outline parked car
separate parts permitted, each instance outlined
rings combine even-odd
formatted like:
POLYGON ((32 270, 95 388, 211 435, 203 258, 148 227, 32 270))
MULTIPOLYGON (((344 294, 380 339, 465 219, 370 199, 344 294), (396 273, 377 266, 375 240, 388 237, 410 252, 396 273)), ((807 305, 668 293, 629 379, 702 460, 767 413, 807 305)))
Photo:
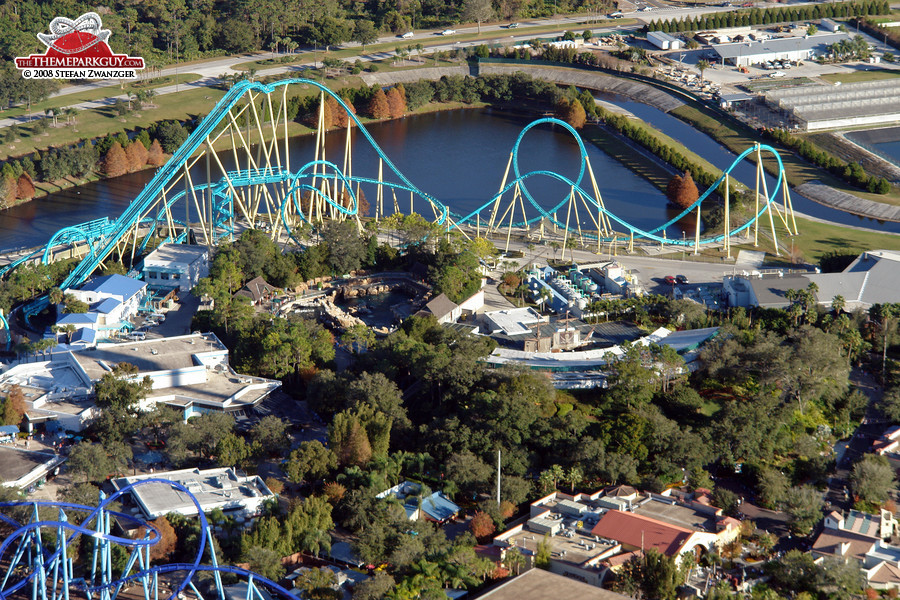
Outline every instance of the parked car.
POLYGON ((667 275, 669 276, 665 276, 664 280, 667 284, 671 285, 675 285, 677 281, 675 276, 667 275))
POLYGON ((142 332, 131 332, 125 337, 131 341, 142 341, 146 338, 146 334, 142 332))
POLYGON ((675 278, 677 283, 680 284, 688 284, 689 282, 688 278, 684 275, 677 275, 675 278))

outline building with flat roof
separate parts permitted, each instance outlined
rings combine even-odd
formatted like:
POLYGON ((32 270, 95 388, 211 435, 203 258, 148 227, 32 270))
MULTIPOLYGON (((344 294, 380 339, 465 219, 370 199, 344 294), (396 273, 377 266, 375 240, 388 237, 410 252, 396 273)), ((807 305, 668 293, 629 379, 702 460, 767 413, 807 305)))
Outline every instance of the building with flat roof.
POLYGON ((835 85, 804 86, 771 90, 765 93, 766 102, 777 109, 789 112, 799 127, 808 131, 875 124, 882 125, 900 120, 900 83, 892 79, 867 81, 835 85))
POLYGON ((723 65, 727 63, 736 66, 747 66, 777 60, 802 61, 809 60, 814 56, 825 56, 828 52, 827 47, 843 40, 850 40, 850 36, 845 33, 821 33, 813 36, 774 38, 768 40, 733 43, 715 44, 713 48, 723 65))
POLYGON ((550 571, 533 568, 494 587, 477 597, 480 600, 546 600, 556 598, 587 600, 626 600, 630 597, 585 583, 571 576, 563 576, 550 571))
POLYGON ((846 300, 844 310, 851 311, 858 309, 867 310, 874 304, 900 301, 900 252, 885 250, 863 252, 841 273, 822 273, 775 270, 726 275, 723 280, 723 291, 726 295, 730 306, 774 308, 786 308, 789 304, 787 297, 788 290, 806 290, 812 282, 819 288, 813 294, 818 304, 830 308, 833 297, 840 295, 846 300))
POLYGON ((0 375, 0 391, 11 385, 20 385, 26 398, 26 417, 30 430, 36 424, 54 420, 61 428, 78 432, 98 413, 92 398, 94 383, 121 362, 135 365, 138 370, 137 378, 150 377, 152 388, 140 409, 148 410, 160 402, 181 410, 185 419, 208 410, 228 412, 255 407, 281 385, 278 381, 239 374, 231 368, 227 349, 213 333, 187 335, 122 343, 100 343, 95 348, 53 353, 50 360, 16 364, 0 375))
POLYGON ((652 31, 647 33, 647 40, 657 47, 663 50, 676 50, 680 49, 684 46, 684 42, 681 39, 660 31, 652 31))
POLYGON ((154 288, 169 289, 177 289, 181 291, 188 291, 197 285, 200 278, 209 277, 209 251, 206 246, 185 244, 169 244, 160 245, 144 259, 140 268, 142 279, 154 288))
POLYGON ((900 589, 900 547, 883 542, 896 532, 897 522, 893 514, 883 508, 878 516, 853 510, 846 514, 835 511, 826 514, 823 528, 814 542, 811 551, 817 562, 827 557, 834 557, 844 560, 851 560, 858 566, 866 579, 867 585, 876 589, 900 589))
POLYGON ((60 465, 68 459, 52 452, 27 450, 4 444, 0 448, 0 486, 24 489, 36 484, 42 484, 48 476, 56 474, 60 465))
MULTIPOLYGON (((149 479, 166 479, 180 484, 191 492, 200 504, 199 509, 206 513, 218 508, 227 511, 236 510, 251 515, 257 514, 265 501, 276 497, 259 476, 245 476, 231 467, 204 470, 188 469, 117 478, 111 482, 117 491, 137 482, 149 479)), ((181 491, 167 484, 155 482, 137 486, 128 493, 146 518, 151 520, 170 513, 192 516, 199 514, 197 505, 181 491)))

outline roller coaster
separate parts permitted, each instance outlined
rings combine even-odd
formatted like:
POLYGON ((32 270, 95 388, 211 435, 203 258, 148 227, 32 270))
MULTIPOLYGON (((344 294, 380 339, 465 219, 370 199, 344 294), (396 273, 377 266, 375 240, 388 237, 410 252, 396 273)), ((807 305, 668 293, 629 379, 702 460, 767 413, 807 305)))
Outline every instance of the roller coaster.
POLYGON ((797 232, 782 161, 775 148, 758 144, 744 151, 696 201, 671 220, 649 230, 632 225, 607 208, 582 139, 569 124, 554 118, 542 118, 524 127, 513 146, 498 192, 469 214, 458 214, 432 195, 420 189, 399 170, 340 96, 318 81, 296 78, 269 83, 242 81, 231 88, 117 219, 102 218, 62 229, 44 245, 0 269, 0 277, 26 261, 48 263, 58 256, 83 255, 80 262, 60 286, 64 290, 80 285, 114 252, 121 258, 139 256, 153 236, 174 243, 187 241, 193 230, 198 242, 211 246, 233 238, 241 229, 263 226, 275 240, 301 243, 299 232, 331 220, 352 220, 362 229, 359 206, 363 186, 374 192, 374 218, 376 222, 401 212, 399 195, 409 194, 409 212, 431 213, 437 231, 456 231, 468 238, 506 236, 507 251, 513 231, 531 238, 559 237, 565 247, 574 239, 580 247, 601 249, 603 243, 624 244, 633 252, 635 241, 692 248, 695 254, 704 246, 723 245, 730 256, 732 237, 752 232, 754 246, 758 244, 759 224, 767 214, 775 254, 779 254, 775 217, 791 235, 797 232), (580 154, 579 173, 574 180, 549 170, 521 171, 518 160, 525 136, 533 128, 547 123, 565 129, 576 140, 580 154), (321 100, 313 159, 293 169, 289 140, 288 90, 294 86, 317 88, 321 100), (729 191, 731 171, 748 156, 756 161, 754 213, 744 223, 731 228, 729 191), (340 166, 325 157, 326 135, 341 134, 329 130, 324 108, 329 97, 347 114, 343 158, 340 166), (724 182, 725 224, 723 232, 703 236, 699 218, 702 205, 724 182), (353 175, 351 132, 355 127, 378 157, 378 176, 353 175), (549 178, 569 189, 559 200, 537 199, 527 186, 533 178, 549 178), (666 239, 666 228, 696 212, 693 239, 666 239), (774 159, 777 178, 770 193, 763 165, 763 154, 774 159))
POLYGON ((7 534, 0 545, 0 564, 5 565, 0 584, 0 600, 22 597, 27 593, 32 600, 68 600, 72 597, 105 600, 114 600, 126 592, 130 598, 139 593, 146 600, 182 598, 191 593, 200 600, 207 598, 226 599, 222 575, 229 574, 246 581, 239 589, 245 600, 264 600, 275 597, 297 600, 287 589, 260 575, 244 569, 218 564, 209 523, 197 499, 186 487, 170 480, 155 478, 140 481, 125 487, 108 497, 100 496, 100 503, 95 507, 63 502, 35 501, 18 501, 0 502, 0 521, 7 534), (153 525, 131 515, 110 509, 113 503, 137 486, 160 484, 171 486, 191 500, 197 508, 200 530, 197 542, 197 553, 192 563, 171 563, 155 564, 151 559, 151 550, 161 539, 160 532, 153 525), (114 520, 125 529, 147 532, 135 539, 111 534, 114 520), (193 580, 197 572, 212 575, 203 586, 193 580), (114 560, 114 549, 127 556, 126 560, 114 560), (201 592, 200 587, 206 588, 206 596, 201 592))

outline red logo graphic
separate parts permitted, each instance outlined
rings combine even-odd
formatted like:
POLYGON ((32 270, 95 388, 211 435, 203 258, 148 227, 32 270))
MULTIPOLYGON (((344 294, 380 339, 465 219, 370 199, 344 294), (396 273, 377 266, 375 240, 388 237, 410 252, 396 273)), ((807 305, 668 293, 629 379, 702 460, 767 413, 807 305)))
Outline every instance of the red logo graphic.
POLYGON ((116 78, 136 78, 136 71, 145 67, 143 58, 113 53, 107 42, 111 31, 102 29, 101 17, 96 13, 90 12, 84 14, 74 21, 64 17, 57 17, 52 20, 49 27, 50 33, 37 33, 38 39, 47 46, 46 54, 33 54, 27 57, 19 57, 15 59, 16 65, 26 78, 76 78, 93 79, 116 78))

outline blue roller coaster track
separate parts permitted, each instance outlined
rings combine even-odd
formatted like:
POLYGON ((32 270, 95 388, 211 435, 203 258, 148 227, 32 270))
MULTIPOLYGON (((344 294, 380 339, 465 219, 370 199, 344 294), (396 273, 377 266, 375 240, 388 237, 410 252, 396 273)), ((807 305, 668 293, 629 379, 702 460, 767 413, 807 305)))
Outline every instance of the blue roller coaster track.
POLYGON ((273 596, 297 600, 288 590, 263 576, 244 569, 219 564, 211 539, 210 526, 198 500, 185 486, 167 479, 153 478, 136 482, 105 498, 101 493, 100 503, 95 507, 62 502, 36 501, 0 502, 0 521, 13 530, 0 544, 0 564, 6 565, 1 575, 0 600, 7 600, 29 592, 32 600, 68 600, 72 597, 105 600, 115 600, 120 592, 131 586, 141 586, 145 600, 165 597, 162 583, 173 589, 167 598, 174 600, 188 589, 201 600, 205 598, 192 579, 199 572, 211 573, 215 599, 225 599, 221 575, 226 572, 246 580, 245 600, 264 600, 273 596), (162 537, 153 525, 126 513, 110 510, 110 504, 137 487, 160 484, 170 486, 191 500, 197 509, 200 531, 195 559, 190 563, 151 564, 151 549, 162 537), (110 531, 112 517, 125 526, 146 527, 144 538, 135 539, 113 535, 110 531), (124 568, 113 567, 113 547, 118 547, 128 555, 124 568), (29 520, 23 523, 5 514, 16 510, 29 514, 29 520), (84 554, 77 565, 72 555, 80 549, 84 554), (170 576, 169 580, 160 581, 161 576, 170 576))
MULTIPOLYGON (((732 236, 748 230, 769 211, 770 225, 774 211, 791 233, 791 225, 773 205, 780 192, 786 200, 785 209, 790 210, 782 161, 775 148, 762 144, 746 149, 698 199, 676 217, 652 229, 643 229, 625 221, 604 205, 589 164, 587 151, 578 133, 565 122, 552 118, 542 118, 523 128, 509 156, 514 175, 483 205, 468 214, 457 214, 432 195, 418 188, 397 168, 342 99, 318 81, 297 78, 267 84, 243 81, 232 87, 118 218, 104 218, 60 230, 46 245, 0 270, 0 276, 28 260, 51 261, 55 245, 84 242, 87 248, 85 256, 60 286, 64 290, 82 284, 116 248, 127 244, 133 233, 133 250, 144 250, 151 234, 168 225, 167 241, 185 241, 190 223, 172 217, 172 207, 179 201, 189 207, 191 197, 200 213, 197 195, 206 198, 210 210, 201 224, 208 245, 233 235, 241 194, 254 188, 256 194, 279 196, 265 213, 272 223, 297 242, 294 229, 299 221, 315 226, 327 213, 336 218, 359 218, 357 193, 361 184, 392 190, 396 207, 396 191, 406 192, 431 206, 437 225, 448 231, 456 229, 467 235, 484 221, 486 213, 496 208, 504 196, 521 197, 522 219, 514 220, 515 206, 506 228, 527 228, 546 221, 568 233, 599 242, 617 236, 679 246, 700 246, 721 243, 727 236, 725 232, 700 237, 699 228, 695 239, 667 239, 664 230, 700 207, 739 163, 752 154, 771 153, 777 165, 777 179, 771 191, 757 189, 757 205, 752 217, 729 232, 732 236), (349 117, 395 181, 351 174, 323 157, 318 157, 292 170, 286 144, 283 157, 279 155, 276 112, 272 107, 272 93, 281 88, 285 105, 289 85, 313 86, 334 99, 349 117), (520 171, 519 157, 526 134, 534 127, 549 124, 566 129, 577 142, 580 154, 579 172, 574 180, 549 170, 520 171), (232 170, 221 169, 221 179, 194 185, 187 172, 206 143, 207 173, 214 134, 228 128, 240 138, 248 165, 232 170), (527 184, 535 177, 552 179, 566 185, 571 192, 549 208, 534 197, 527 184), (582 200, 596 226, 592 231, 556 216, 576 195, 582 200), (253 160, 250 139, 244 139, 232 110, 243 110, 249 127, 251 109, 257 120, 257 129, 262 142, 253 147, 257 160, 253 160), (265 138, 255 100, 265 94, 272 130, 265 138), (173 193, 174 186, 184 177, 184 188, 173 193), (147 233, 138 247, 138 228, 147 233), (316 214, 312 207, 314 201, 325 209, 316 214), (586 171, 590 176, 592 186, 584 182, 586 171), (530 210, 525 215, 525 200, 530 210)), ((286 112, 284 107, 284 132, 287 137, 286 112)), ((243 218, 248 219, 248 211, 243 208, 243 218)))

